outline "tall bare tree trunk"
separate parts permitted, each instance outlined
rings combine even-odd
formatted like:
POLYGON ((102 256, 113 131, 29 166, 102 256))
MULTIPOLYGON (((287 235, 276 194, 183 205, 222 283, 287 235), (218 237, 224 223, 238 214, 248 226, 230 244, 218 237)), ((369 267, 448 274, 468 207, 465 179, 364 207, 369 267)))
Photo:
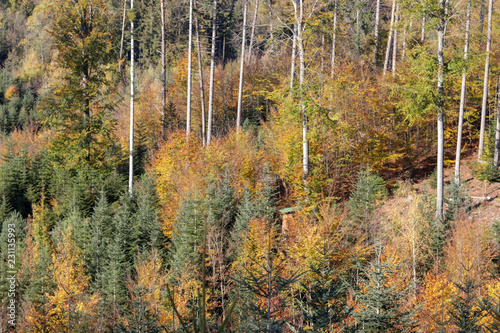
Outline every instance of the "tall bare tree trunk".
POLYGON ((461 152, 462 135, 463 127, 463 120, 465 103, 466 83, 467 72, 466 68, 466 64, 468 56, 469 46, 470 17, 471 0, 468 0, 467 4, 466 21, 465 43, 464 50, 464 66, 462 72, 461 94, 459 114, 459 118, 457 138, 456 156, 455 167, 455 175, 454 179, 456 184, 460 184, 460 174, 461 152))
POLYGON ((444 123, 443 119, 444 115, 444 89, 443 85, 444 79, 444 41, 446 29, 447 19, 446 15, 448 0, 440 0, 441 12, 437 29, 438 41, 438 80, 437 85, 439 97, 438 97, 437 134, 438 142, 437 149, 437 175, 436 220, 441 223, 443 216, 443 172, 444 150, 444 123))
POLYGON ((201 54, 202 54, 199 36, 198 21, 195 17, 196 40, 197 46, 197 52, 198 64, 199 74, 200 96, 201 112, 202 134, 202 144, 204 148, 206 144, 206 130, 205 125, 206 127, 205 112, 205 106, 204 102, 205 100, 204 89, 203 70, 201 54))
POLYGON ((304 51, 303 42, 303 29, 302 25, 303 21, 303 0, 296 1, 292 0, 295 9, 296 29, 296 36, 299 59, 299 79, 300 101, 302 116, 302 127, 303 163, 303 175, 302 175, 304 186, 307 191, 307 185, 309 170, 309 153, 308 130, 308 119, 303 98, 303 89, 305 77, 304 51))
MULTIPOLYGON (((406 53, 407 39, 407 29, 405 24, 404 27, 403 36, 402 55, 402 60, 405 60, 406 53)), ((408 29, 410 33, 411 34, 413 23, 413 18, 414 17, 410 18, 409 28, 408 29)))
POLYGON ((500 72, 499 74, 499 83, 498 92, 497 111, 496 118, 495 139, 494 160, 494 162, 493 160, 494 166, 498 168, 499 164, 500 146, 500 72))
POLYGON ((166 134, 166 76, 166 56, 165 51, 166 53, 165 46, 165 15, 164 0, 161 0, 160 4, 161 8, 161 108, 163 116, 161 130, 164 137, 166 134))
POLYGON ((377 0, 376 5, 375 28, 374 26, 374 56, 373 60, 375 67, 377 64, 378 55, 379 39, 379 34, 380 14, 380 1, 382 0, 377 0))
POLYGON ((250 38, 249 44, 248 61, 250 63, 253 51, 253 44, 255 33, 255 28, 257 20, 259 5, 260 0, 256 0, 255 5, 253 18, 252 23, 251 33, 250 38))
POLYGON ((292 41, 292 55, 291 59, 290 80, 290 100, 292 99, 293 95, 293 89, 295 74, 296 51, 297 47, 297 27, 295 24, 294 27, 292 41))
POLYGON ((392 7, 391 20, 389 37, 388 38, 384 64, 383 73, 384 78, 386 73, 387 72, 389 63, 391 46, 392 40, 393 39, 394 27, 395 12, 396 4, 396 0, 393 0, 392 7))
POLYGON ((331 74, 333 77, 335 70, 336 50, 336 42, 337 26, 338 6, 338 0, 334 0, 334 19, 333 26, 332 47, 331 68, 331 74))
POLYGON ((481 115, 480 138, 479 142, 478 155, 478 160, 482 160, 481 159, 483 153, 485 128, 486 120, 486 111, 488 95, 489 68, 489 62, 491 47, 491 41, 492 19, 492 10, 493 12, 492 4, 493 0, 489 0, 488 11, 488 24, 487 41, 486 52, 485 69, 483 87, 483 94, 481 115))
POLYGON ((187 89, 187 99, 186 122, 186 133, 187 139, 189 139, 191 128, 191 105, 192 71, 192 41, 193 19, 193 0, 189 0, 189 18, 188 47, 188 66, 187 89))
POLYGON ((422 21, 421 34, 421 38, 420 40, 421 44, 424 43, 425 39, 425 29, 426 19, 425 12, 422 17, 422 21))
POLYGON ((124 37, 126 22, 126 5, 127 1, 125 0, 123 2, 123 14, 122 25, 121 34, 120 49, 119 56, 118 71, 121 72, 121 66, 123 54, 124 37))
POLYGON ((397 25, 399 21, 399 2, 396 7, 395 16, 394 28, 393 35, 393 43, 392 64, 392 75, 395 79, 396 71, 397 49, 398 41, 398 34, 397 25))
POLYGON ((207 139, 206 144, 209 145, 211 141, 212 132, 213 110, 214 88, 215 57, 216 37, 217 20, 216 22, 217 14, 217 0, 214 0, 213 5, 214 6, 213 11, 212 33, 211 50, 210 78, 209 97, 208 123, 207 130, 207 139))
POLYGON ((248 0, 244 0, 243 24, 242 33, 242 42, 240 60, 240 71, 239 84, 238 99, 237 114, 236 127, 238 133, 240 131, 241 121, 242 101, 243 87, 244 65, 245 55, 246 33, 247 14, 248 0))
MULTIPOLYGON (((130 122, 129 145, 129 195, 132 195, 133 187, 133 178, 134 162, 133 158, 134 140, 134 23, 135 22, 131 21, 131 44, 130 67, 130 95, 131 93, 130 102, 130 122)), ((133 10, 133 0, 131 0, 131 10, 133 10)))

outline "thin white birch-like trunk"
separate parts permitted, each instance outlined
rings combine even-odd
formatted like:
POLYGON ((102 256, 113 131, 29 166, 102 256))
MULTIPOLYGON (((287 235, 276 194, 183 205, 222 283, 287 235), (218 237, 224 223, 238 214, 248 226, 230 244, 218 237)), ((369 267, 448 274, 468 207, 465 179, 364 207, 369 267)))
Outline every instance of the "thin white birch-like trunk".
POLYGON ((488 11, 488 26, 487 39, 486 54, 485 67, 483 87, 483 94, 481 114, 480 137, 478 151, 478 161, 480 161, 483 153, 484 146, 484 142, 486 119, 486 111, 488 95, 489 68, 489 61, 491 49, 491 41, 492 19, 492 13, 493 9, 492 6, 493 0, 489 0, 488 11))
POLYGON ((204 148, 206 144, 206 132, 205 107, 204 100, 205 102, 204 88, 203 69, 201 56, 202 52, 200 45, 198 22, 197 18, 195 18, 196 39, 197 47, 197 52, 198 64, 199 74, 200 96, 201 112, 202 140, 202 144, 204 148))
POLYGON ((292 99, 293 95, 293 89, 295 74, 296 51, 297 47, 297 27, 295 24, 294 27, 292 41, 292 55, 291 59, 290 80, 290 100, 292 99))
POLYGON ((333 26, 332 47, 331 68, 331 75, 333 76, 335 72, 336 49, 336 42, 337 26, 338 6, 338 0, 334 0, 334 19, 333 26))
POLYGON ((248 0, 244 0, 243 24, 242 31, 242 40, 240 60, 240 65, 238 99, 237 111, 236 128, 237 132, 240 132, 241 120, 242 104, 243 84, 244 70, 245 52, 246 36, 246 32, 247 14, 248 0))
POLYGON ((384 78, 388 69, 388 68, 390 56, 391 45, 393 37, 394 29, 394 22, 395 14, 396 0, 393 0, 392 7, 391 20, 390 27, 390 31, 387 43, 384 66, 383 71, 383 76, 384 78))
POLYGON ((441 12, 437 29, 438 41, 438 80, 437 85, 439 97, 438 97, 437 134, 438 141, 437 150, 437 185, 436 208, 436 220, 441 223, 443 216, 443 173, 444 151, 444 106, 444 89, 443 85, 444 79, 444 43, 446 23, 447 18, 445 16, 448 0, 440 0, 441 12))
POLYGON ((192 78, 192 44, 193 12, 193 0, 189 0, 189 20, 188 43, 188 66, 187 89, 187 98, 186 121, 186 133, 187 139, 189 139, 191 128, 191 110, 192 78))
POLYGON ((253 51, 253 44, 255 33, 255 28, 257 20, 259 5, 260 0, 256 0, 255 5, 253 18, 252 23, 251 33, 250 38, 249 44, 248 61, 250 63, 253 51))
MULTIPOLYGON (((133 168, 134 162, 133 158, 134 140, 134 23, 135 22, 131 21, 131 44, 130 67, 130 95, 131 93, 130 102, 130 122, 129 145, 129 195, 132 195, 133 189, 133 168)), ((131 11, 133 8, 134 2, 131 0, 131 11)))
POLYGON ((214 5, 213 12, 212 32, 211 51, 210 76, 209 99, 208 120, 207 133, 207 137, 206 144, 209 145, 211 141, 212 132, 213 110, 214 88, 215 57, 216 37, 216 31, 217 23, 216 19, 217 11, 217 0, 214 0, 213 7, 214 5))
POLYGON ((499 80, 498 95, 496 119, 495 136, 494 161, 493 159, 493 162, 495 167, 499 167, 500 144, 500 72, 499 74, 499 80))
POLYGON ((165 11, 164 4, 165 6, 164 0, 161 0, 160 4, 161 8, 161 108, 163 117, 162 122, 161 130, 164 137, 166 133, 166 70, 165 37, 165 14, 164 9, 165 11))
POLYGON ((398 34, 397 25, 399 21, 399 2, 396 6, 395 17, 394 25, 393 38, 393 42, 392 63, 392 75, 395 79, 396 71, 397 49, 398 41, 398 34))
POLYGON ((468 0, 467 4, 466 19, 465 43, 464 48, 464 66, 462 71, 461 94, 459 114, 458 130, 457 137, 456 157, 455 166, 455 175, 454 179, 456 184, 460 184, 460 174, 461 152, 462 137, 463 125, 463 121, 465 104, 466 82, 467 72, 466 68, 466 64, 468 56, 469 46, 470 17, 471 0, 468 0))
POLYGON ((121 66, 123 54, 124 38, 125 29, 126 23, 126 0, 124 0, 123 3, 123 14, 122 25, 121 34, 120 49, 119 56, 118 71, 121 72, 121 66))
POLYGON ((297 46, 299 58, 299 79, 300 101, 302 116, 302 130, 303 160, 302 158, 303 166, 303 174, 302 176, 305 188, 307 189, 307 180, 309 172, 309 153, 308 130, 308 119, 305 106, 303 99, 303 88, 305 77, 304 51, 303 44, 303 30, 302 26, 303 18, 303 0, 297 0, 298 4, 292 0, 295 8, 295 12, 297 40, 297 46))
POLYGON ((406 54, 407 38, 407 30, 409 30, 410 34, 411 34, 413 23, 413 18, 410 19, 409 28, 407 29, 406 25, 404 25, 403 38, 402 52, 402 56, 401 58, 404 62, 406 54))
POLYGON ((421 32, 421 36, 420 40, 421 44, 424 43, 425 39, 425 29, 426 19, 425 12, 422 17, 422 23, 421 32))
POLYGON ((377 64, 378 55, 379 39, 379 34, 380 14, 380 4, 381 0, 377 0, 376 5, 375 28, 374 26, 374 56, 373 60, 375 67, 377 64))

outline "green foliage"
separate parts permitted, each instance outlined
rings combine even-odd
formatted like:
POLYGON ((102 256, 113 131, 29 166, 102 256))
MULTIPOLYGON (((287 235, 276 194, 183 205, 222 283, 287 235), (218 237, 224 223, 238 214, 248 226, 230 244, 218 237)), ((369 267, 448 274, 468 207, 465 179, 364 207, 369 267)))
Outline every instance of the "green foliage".
POLYGON ((415 319, 417 308, 405 309, 405 304, 410 296, 410 291, 413 287, 411 283, 400 282, 393 285, 389 284, 389 278, 395 274, 402 267, 389 261, 383 262, 379 258, 374 261, 370 262, 367 267, 361 268, 365 276, 361 278, 362 284, 362 288, 356 293, 356 297, 359 307, 354 311, 353 315, 356 319, 357 332, 414 332, 417 325, 415 319))
POLYGON ((452 309, 450 312, 450 321, 456 328, 458 333, 468 333, 483 332, 482 326, 480 322, 484 315, 483 311, 479 306, 478 301, 478 297, 476 294, 478 291, 478 287, 471 281, 467 281, 463 284, 455 284, 459 290, 459 292, 452 301, 452 309))
POLYGON ((461 215, 467 213, 470 209, 472 205, 472 201, 470 197, 468 197, 466 188, 464 186, 461 182, 457 184, 453 180, 446 188, 447 195, 445 200, 448 205, 448 208, 445 213, 445 221, 453 221, 461 215))
POLYGON ((486 161, 474 162, 471 164, 474 177, 480 180, 491 182, 494 182, 500 180, 500 173, 497 166, 494 165, 492 157, 486 161))

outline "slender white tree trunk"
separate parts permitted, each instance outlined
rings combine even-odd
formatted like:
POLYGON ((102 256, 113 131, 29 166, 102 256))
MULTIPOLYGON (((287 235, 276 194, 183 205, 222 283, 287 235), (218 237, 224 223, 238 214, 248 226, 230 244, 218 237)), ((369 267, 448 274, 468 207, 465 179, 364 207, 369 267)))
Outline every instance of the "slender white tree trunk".
POLYGON ((468 0, 467 4, 466 21, 465 41, 464 50, 464 66, 462 72, 461 94, 459 114, 459 118, 457 138, 456 156, 455 167, 455 178, 454 176, 455 183, 460 184, 460 173, 461 151, 463 124, 464 109, 465 105, 466 82, 467 72, 466 68, 466 64, 468 56, 469 46, 470 17, 471 0, 468 0))
POLYGON ((500 72, 499 74, 499 83, 498 92, 497 111, 496 118, 495 139, 494 160, 493 162, 496 167, 500 166, 499 165, 500 145, 500 72))
POLYGON ((384 66, 383 71, 383 75, 385 78, 386 71, 387 73, 389 63, 391 46, 394 30, 394 20, 395 16, 396 0, 393 0, 392 7, 391 18, 390 31, 387 43, 384 66))
POLYGON ((489 68, 489 62, 491 47, 491 41, 492 19, 492 13, 493 9, 492 6, 493 0, 489 0, 488 11, 488 24, 487 41, 486 54, 485 69, 483 87, 483 94, 481 115, 480 138, 479 142, 478 157, 480 161, 483 153, 484 143, 485 126, 486 122, 486 111, 488 95, 489 68))
POLYGON ((205 102, 204 88, 203 69, 201 56, 202 52, 200 45, 198 22, 197 18, 195 18, 196 39, 197 47, 197 52, 198 64, 199 74, 200 96, 201 111, 202 139, 202 144, 204 148, 206 144, 206 130, 205 107, 204 100, 205 102))
POLYGON ((238 99, 237 114, 236 127, 238 133, 240 130, 241 123, 242 101, 243 88, 244 66, 245 54, 246 34, 247 12, 248 0, 244 0, 243 24, 242 33, 242 40, 240 60, 240 71, 239 84, 238 99))
POLYGON ((161 0, 160 4, 161 8, 161 86, 161 108, 163 117, 162 122, 161 130, 164 137, 166 133, 166 70, 165 37, 165 16, 164 9, 165 11, 164 4, 165 6, 164 0, 161 0))
POLYGON ((337 26, 338 6, 338 0, 334 0, 334 19, 333 26, 332 47, 331 68, 331 75, 333 76, 335 72, 336 49, 336 42, 337 26))
POLYGON ((192 72, 192 41, 193 19, 193 0, 189 0, 189 18, 188 47, 188 66, 187 89, 187 99, 186 122, 186 135, 189 140, 191 128, 191 104, 192 72))
POLYGON ((303 19, 303 0, 298 0, 297 3, 292 0, 295 8, 296 30, 296 36, 299 59, 299 79, 300 101, 302 116, 302 134, 303 156, 303 174, 302 176, 305 188, 307 189, 307 180, 309 172, 309 153, 308 130, 308 119, 303 98, 303 92, 305 76, 304 51, 303 42, 303 29, 302 25, 303 19))
POLYGON ((214 88, 215 57, 216 37, 217 20, 216 22, 217 16, 217 0, 214 0, 213 7, 212 37, 211 46, 211 53, 210 76, 209 101, 208 118, 207 135, 207 139, 206 144, 209 145, 211 141, 212 132, 213 110, 214 88))
POLYGON ((398 40, 398 34, 397 25, 399 21, 399 2, 396 7, 395 16, 394 26, 393 37, 393 43, 392 64, 392 74, 393 78, 395 78, 396 70, 397 50, 398 40))
MULTIPOLYGON (((134 23, 135 22, 131 21, 131 44, 130 67, 130 95, 131 93, 130 102, 130 122, 129 145, 129 194, 132 195, 133 187, 133 177, 134 163, 133 159, 134 139, 134 23)), ((131 0, 131 10, 133 10, 133 0, 131 0)))
POLYGON ((255 33, 255 28, 257 20, 259 5, 260 0, 256 0, 255 5, 251 31, 250 39, 249 43, 248 62, 252 61, 251 60, 252 55, 253 51, 253 44, 255 33))
POLYGON ((124 37, 126 22, 126 5, 127 1, 125 0, 123 2, 123 14, 122 25, 121 34, 120 49, 119 58, 118 71, 121 72, 121 66, 123 54, 124 37))
POLYGON ((422 44, 425 40, 425 29, 426 19, 425 12, 422 17, 422 22, 421 33, 421 37, 420 41, 422 44))
POLYGON ((444 123, 443 119, 444 115, 444 89, 443 85, 444 79, 444 42, 447 18, 446 17, 446 9, 448 0, 440 0, 441 11, 440 23, 439 21, 437 30, 438 40, 438 80, 437 85, 439 97, 438 98, 437 133, 438 140, 437 151, 437 175, 436 220, 440 223, 443 217, 443 173, 444 151, 444 123))
POLYGON ((292 99, 293 95, 293 89, 295 74, 296 51, 297 47, 297 27, 295 24, 294 27, 292 41, 292 55, 291 59, 290 78, 290 100, 292 99))
POLYGON ((374 26, 374 57, 373 59, 374 65, 377 65, 378 54, 379 40, 379 34, 380 14, 380 0, 377 0, 376 5, 375 28, 374 26))

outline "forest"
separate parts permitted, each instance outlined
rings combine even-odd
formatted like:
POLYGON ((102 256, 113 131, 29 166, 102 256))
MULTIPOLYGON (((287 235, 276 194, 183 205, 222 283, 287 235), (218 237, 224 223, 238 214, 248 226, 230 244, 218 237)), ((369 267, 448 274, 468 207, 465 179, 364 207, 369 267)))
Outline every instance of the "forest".
POLYGON ((0 332, 205 332, 500 332, 500 27, 500 1, 487 0, 0 0, 0 332))

